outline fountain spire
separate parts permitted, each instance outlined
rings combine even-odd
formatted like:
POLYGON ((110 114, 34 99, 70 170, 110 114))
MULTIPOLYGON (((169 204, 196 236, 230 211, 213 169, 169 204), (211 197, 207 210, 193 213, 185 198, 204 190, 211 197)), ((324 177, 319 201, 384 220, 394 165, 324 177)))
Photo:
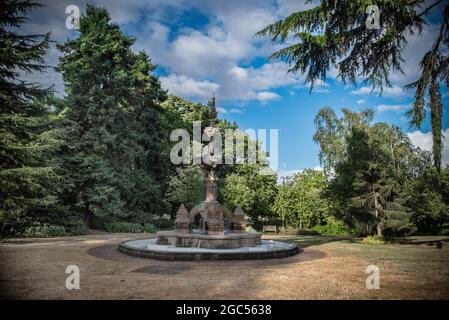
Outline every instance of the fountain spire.
POLYGON ((210 125, 211 127, 215 127, 215 126, 217 119, 216 103, 216 99, 213 92, 212 97, 208 104, 210 108, 210 125))

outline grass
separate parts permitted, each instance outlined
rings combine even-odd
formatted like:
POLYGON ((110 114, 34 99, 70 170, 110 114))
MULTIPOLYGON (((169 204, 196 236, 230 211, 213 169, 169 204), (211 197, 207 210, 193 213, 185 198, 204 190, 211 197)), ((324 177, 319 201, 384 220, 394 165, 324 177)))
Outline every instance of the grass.
POLYGON ((383 240, 351 237, 342 238, 340 237, 329 237, 311 236, 309 237, 300 237, 287 239, 296 243, 301 247, 318 246, 322 246, 327 248, 335 254, 339 256, 350 256, 364 259, 374 261, 381 264, 393 265, 406 272, 414 271, 420 273, 425 273, 431 270, 449 275, 449 236, 418 236, 384 242, 383 240))

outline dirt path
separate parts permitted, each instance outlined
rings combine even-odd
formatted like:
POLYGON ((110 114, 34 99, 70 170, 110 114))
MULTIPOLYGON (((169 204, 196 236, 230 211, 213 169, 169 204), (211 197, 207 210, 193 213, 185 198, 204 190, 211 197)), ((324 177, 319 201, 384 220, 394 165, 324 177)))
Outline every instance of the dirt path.
POLYGON ((365 268, 373 262, 363 256, 352 254, 350 245, 346 248, 334 242, 306 247, 303 253, 292 257, 277 260, 237 261, 172 262, 129 257, 117 251, 117 244, 127 239, 142 238, 141 234, 101 234, 97 235, 48 239, 18 240, 0 243, 0 298, 37 299, 372 299, 449 298, 449 271, 446 258, 438 266, 443 272, 429 272, 425 270, 411 270, 389 260, 376 259, 383 271, 381 275, 381 290, 367 290, 365 286, 366 275, 365 268), (79 266, 81 275, 80 290, 67 290, 65 286, 65 268, 71 264, 79 266))

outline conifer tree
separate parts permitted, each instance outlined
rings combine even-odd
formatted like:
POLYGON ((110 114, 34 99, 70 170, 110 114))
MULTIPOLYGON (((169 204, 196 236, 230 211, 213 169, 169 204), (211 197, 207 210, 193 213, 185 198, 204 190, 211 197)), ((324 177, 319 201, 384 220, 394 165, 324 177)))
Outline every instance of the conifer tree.
POLYGON ((437 27, 437 36, 431 47, 423 56, 420 63, 420 73, 418 79, 405 87, 415 89, 415 95, 412 107, 407 113, 410 117, 410 124, 417 127, 421 125, 428 111, 430 115, 433 139, 433 154, 435 167, 439 169, 441 165, 442 141, 442 121, 443 109, 441 97, 441 87, 449 87, 449 4, 442 0, 397 0, 393 1, 349 0, 321 0, 318 5, 306 10, 295 12, 258 32, 257 36, 268 36, 273 41, 285 46, 273 53, 272 57, 285 59, 291 66, 290 71, 304 73, 306 81, 312 88, 320 81, 324 81, 333 66, 337 69, 339 78, 345 83, 357 84, 359 78, 363 83, 370 84, 381 92, 385 86, 392 86, 389 77, 391 72, 402 72, 403 54, 406 47, 408 35, 420 35, 425 25, 432 21, 428 17, 431 13, 438 14, 437 27), (379 27, 367 28, 367 23, 371 18, 367 13, 370 5, 376 5, 379 11, 379 27))
POLYGON ((44 158, 50 147, 45 135, 49 125, 47 109, 43 104, 32 103, 36 99, 43 98, 51 92, 52 88, 43 88, 26 80, 28 74, 35 72, 44 72, 46 68, 43 58, 49 47, 49 33, 26 35, 20 33, 19 27, 28 21, 26 14, 30 11, 42 6, 32 1, 17 1, 5 0, 0 7, 0 233, 4 234, 22 231, 27 225, 36 220, 36 216, 56 203, 54 193, 49 189, 55 176, 53 169, 45 163, 44 158))
POLYGON ((84 215, 86 226, 90 226, 92 217, 126 217, 151 211, 156 211, 160 195, 158 180, 163 176, 163 172, 156 176, 153 166, 163 154, 161 150, 162 128, 160 124, 160 111, 158 104, 166 97, 157 78, 151 74, 154 69, 145 53, 134 54, 131 49, 134 39, 123 34, 118 25, 111 23, 109 13, 104 9, 88 5, 85 16, 81 17, 79 37, 58 46, 62 53, 58 70, 62 73, 67 92, 66 129, 65 135, 66 147, 63 158, 63 166, 72 186, 70 195, 66 201, 73 203, 76 210, 84 215))

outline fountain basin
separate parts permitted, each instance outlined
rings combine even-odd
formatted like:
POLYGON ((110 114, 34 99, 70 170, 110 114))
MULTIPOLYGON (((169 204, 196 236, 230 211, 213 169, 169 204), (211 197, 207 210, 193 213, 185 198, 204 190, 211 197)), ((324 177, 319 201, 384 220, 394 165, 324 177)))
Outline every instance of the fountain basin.
POLYGON ((148 258, 159 260, 185 261, 192 260, 243 260, 266 259, 276 259, 295 255, 303 250, 298 248, 296 244, 281 241, 267 240, 262 240, 259 244, 254 247, 246 247, 227 249, 196 248, 192 247, 179 247, 168 245, 158 244, 156 238, 146 239, 126 241, 119 245, 118 250, 122 253, 137 257, 148 258))
POLYGON ((169 245, 177 247, 191 247, 198 248, 221 249, 231 249, 243 247, 254 247, 261 243, 261 233, 255 233, 244 232, 236 233, 231 233, 218 235, 190 233, 182 233, 175 231, 159 231, 157 234, 157 244, 164 245, 169 245))

